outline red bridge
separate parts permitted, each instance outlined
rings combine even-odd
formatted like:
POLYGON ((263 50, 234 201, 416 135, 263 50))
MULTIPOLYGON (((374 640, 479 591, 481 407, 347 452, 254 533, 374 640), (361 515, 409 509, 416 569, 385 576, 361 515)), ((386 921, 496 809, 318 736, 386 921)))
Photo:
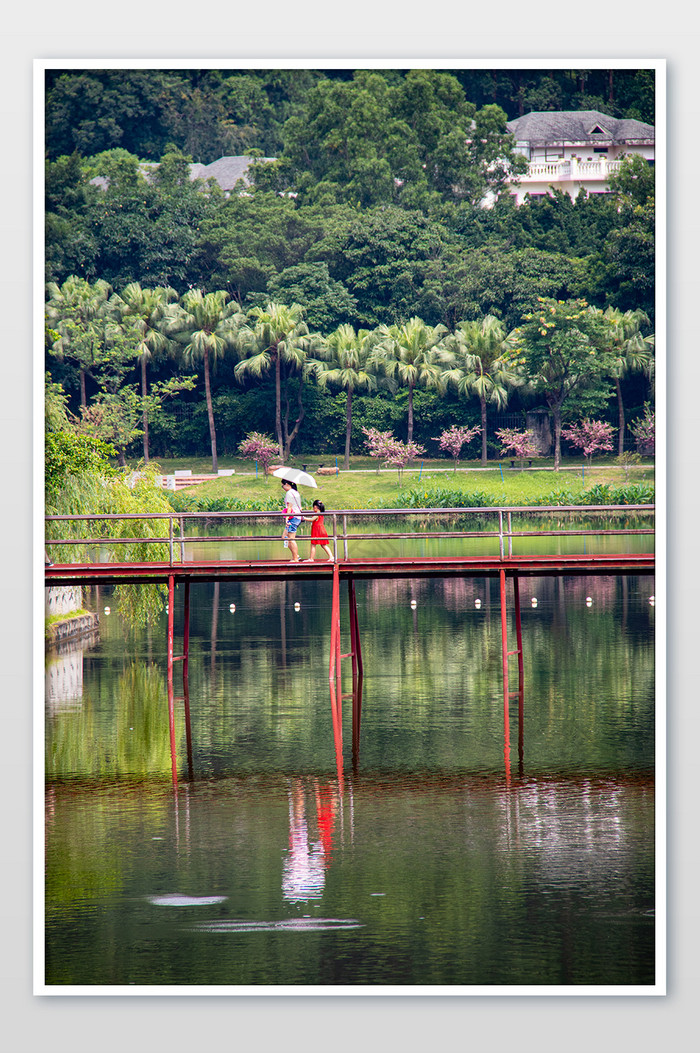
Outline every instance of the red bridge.
POLYGON ((173 663, 182 659, 185 685, 188 669, 190 584, 226 580, 328 579, 332 583, 329 679, 338 776, 342 779, 342 711, 341 658, 352 658, 353 756, 358 756, 363 667, 354 581, 367 578, 492 577, 500 578, 501 626, 505 740, 508 744, 509 692, 508 658, 518 656, 519 737, 522 741, 523 661, 518 578, 528 576, 655 574, 654 525, 609 527, 616 519, 653 521, 654 506, 578 506, 448 509, 345 510, 326 515, 335 561, 293 562, 287 559, 193 559, 192 548, 210 543, 239 545, 254 542, 281 542, 282 515, 277 512, 255 512, 58 516, 46 516, 48 533, 64 533, 63 537, 46 538, 52 555, 70 545, 95 557, 90 561, 54 563, 45 567, 45 586, 145 583, 168 584, 167 663, 173 778, 176 782, 173 692, 173 663), (225 520, 270 521, 279 525, 279 533, 196 536, 185 532, 193 520, 206 523, 225 520), (352 549, 379 547, 372 543, 390 541, 399 547, 439 539, 445 554, 387 556, 350 554, 352 549), (381 521, 387 517, 409 524, 417 518, 422 529, 416 531, 366 532, 347 529, 364 520, 381 521), (184 619, 183 656, 174 656, 175 584, 184 583, 184 619), (348 583, 350 652, 341 655, 339 580, 348 583), (111 523, 133 526, 136 519, 154 528, 167 524, 167 534, 139 536, 108 533, 111 523), (514 544, 530 547, 528 538, 550 538, 549 547, 582 547, 584 551, 514 554, 514 544), (449 539, 480 539, 480 547, 492 547, 491 554, 450 555, 449 539), (508 651, 506 579, 512 580, 517 648, 508 651), (644 552, 585 552, 587 545, 631 547, 628 539, 649 536, 644 552), (123 561, 113 558, 122 546, 146 546, 147 559, 123 561), (88 536, 64 536, 76 527, 57 528, 48 524, 88 522, 88 536), (460 529, 464 522, 482 526, 492 517, 494 529, 460 529), (581 527, 581 522, 591 518, 605 521, 606 526, 581 527), (528 529, 513 529, 513 518, 525 516, 528 529), (532 529, 533 518, 545 521, 543 529, 532 529))

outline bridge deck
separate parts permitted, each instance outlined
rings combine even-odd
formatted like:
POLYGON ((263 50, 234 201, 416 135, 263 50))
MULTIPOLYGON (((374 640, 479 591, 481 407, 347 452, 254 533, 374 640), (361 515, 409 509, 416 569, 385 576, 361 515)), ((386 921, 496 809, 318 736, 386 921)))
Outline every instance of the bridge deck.
MULTIPOLYGON (((556 555, 471 558, 398 558, 344 559, 337 562, 339 576, 346 578, 408 578, 458 576, 467 577, 498 576, 503 569, 508 576, 596 575, 617 574, 653 575, 655 571, 655 555, 643 554, 556 555)), ((288 560, 270 561, 188 561, 182 563, 154 562, 142 563, 126 562, 57 564, 45 567, 45 582, 47 586, 55 585, 148 583, 167 582, 171 576, 178 582, 238 580, 332 579, 333 564, 319 561, 294 563, 288 560)))

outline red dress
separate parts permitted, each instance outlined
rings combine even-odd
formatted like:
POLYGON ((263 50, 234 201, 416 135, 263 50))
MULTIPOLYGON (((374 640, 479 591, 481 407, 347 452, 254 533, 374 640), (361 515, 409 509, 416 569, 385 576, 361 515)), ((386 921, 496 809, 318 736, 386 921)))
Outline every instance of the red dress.
POLYGON ((326 545, 330 541, 324 525, 324 518, 323 514, 319 514, 312 524, 310 538, 310 542, 312 546, 317 545, 326 545))

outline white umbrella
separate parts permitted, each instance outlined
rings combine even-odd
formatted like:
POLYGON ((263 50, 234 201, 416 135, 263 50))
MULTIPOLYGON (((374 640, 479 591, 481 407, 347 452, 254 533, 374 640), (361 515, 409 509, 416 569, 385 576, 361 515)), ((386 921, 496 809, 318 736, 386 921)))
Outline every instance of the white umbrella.
POLYGON ((272 474, 276 477, 293 483, 307 486, 317 488, 317 484, 314 478, 309 474, 299 469, 283 466, 276 469, 272 474))

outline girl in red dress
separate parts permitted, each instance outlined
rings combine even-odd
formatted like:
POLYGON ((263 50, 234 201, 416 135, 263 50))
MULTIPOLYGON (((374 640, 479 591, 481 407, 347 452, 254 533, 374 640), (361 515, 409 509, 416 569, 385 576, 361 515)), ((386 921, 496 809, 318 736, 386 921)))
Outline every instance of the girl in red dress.
POLYGON ((311 557, 305 561, 310 562, 315 560, 317 546, 320 546, 327 555, 327 562, 334 562, 333 554, 329 544, 329 537, 324 525, 324 516, 325 508, 323 503, 319 500, 313 502, 313 509, 314 515, 310 517, 304 517, 307 521, 311 521, 312 525, 310 538, 311 548, 311 557))

